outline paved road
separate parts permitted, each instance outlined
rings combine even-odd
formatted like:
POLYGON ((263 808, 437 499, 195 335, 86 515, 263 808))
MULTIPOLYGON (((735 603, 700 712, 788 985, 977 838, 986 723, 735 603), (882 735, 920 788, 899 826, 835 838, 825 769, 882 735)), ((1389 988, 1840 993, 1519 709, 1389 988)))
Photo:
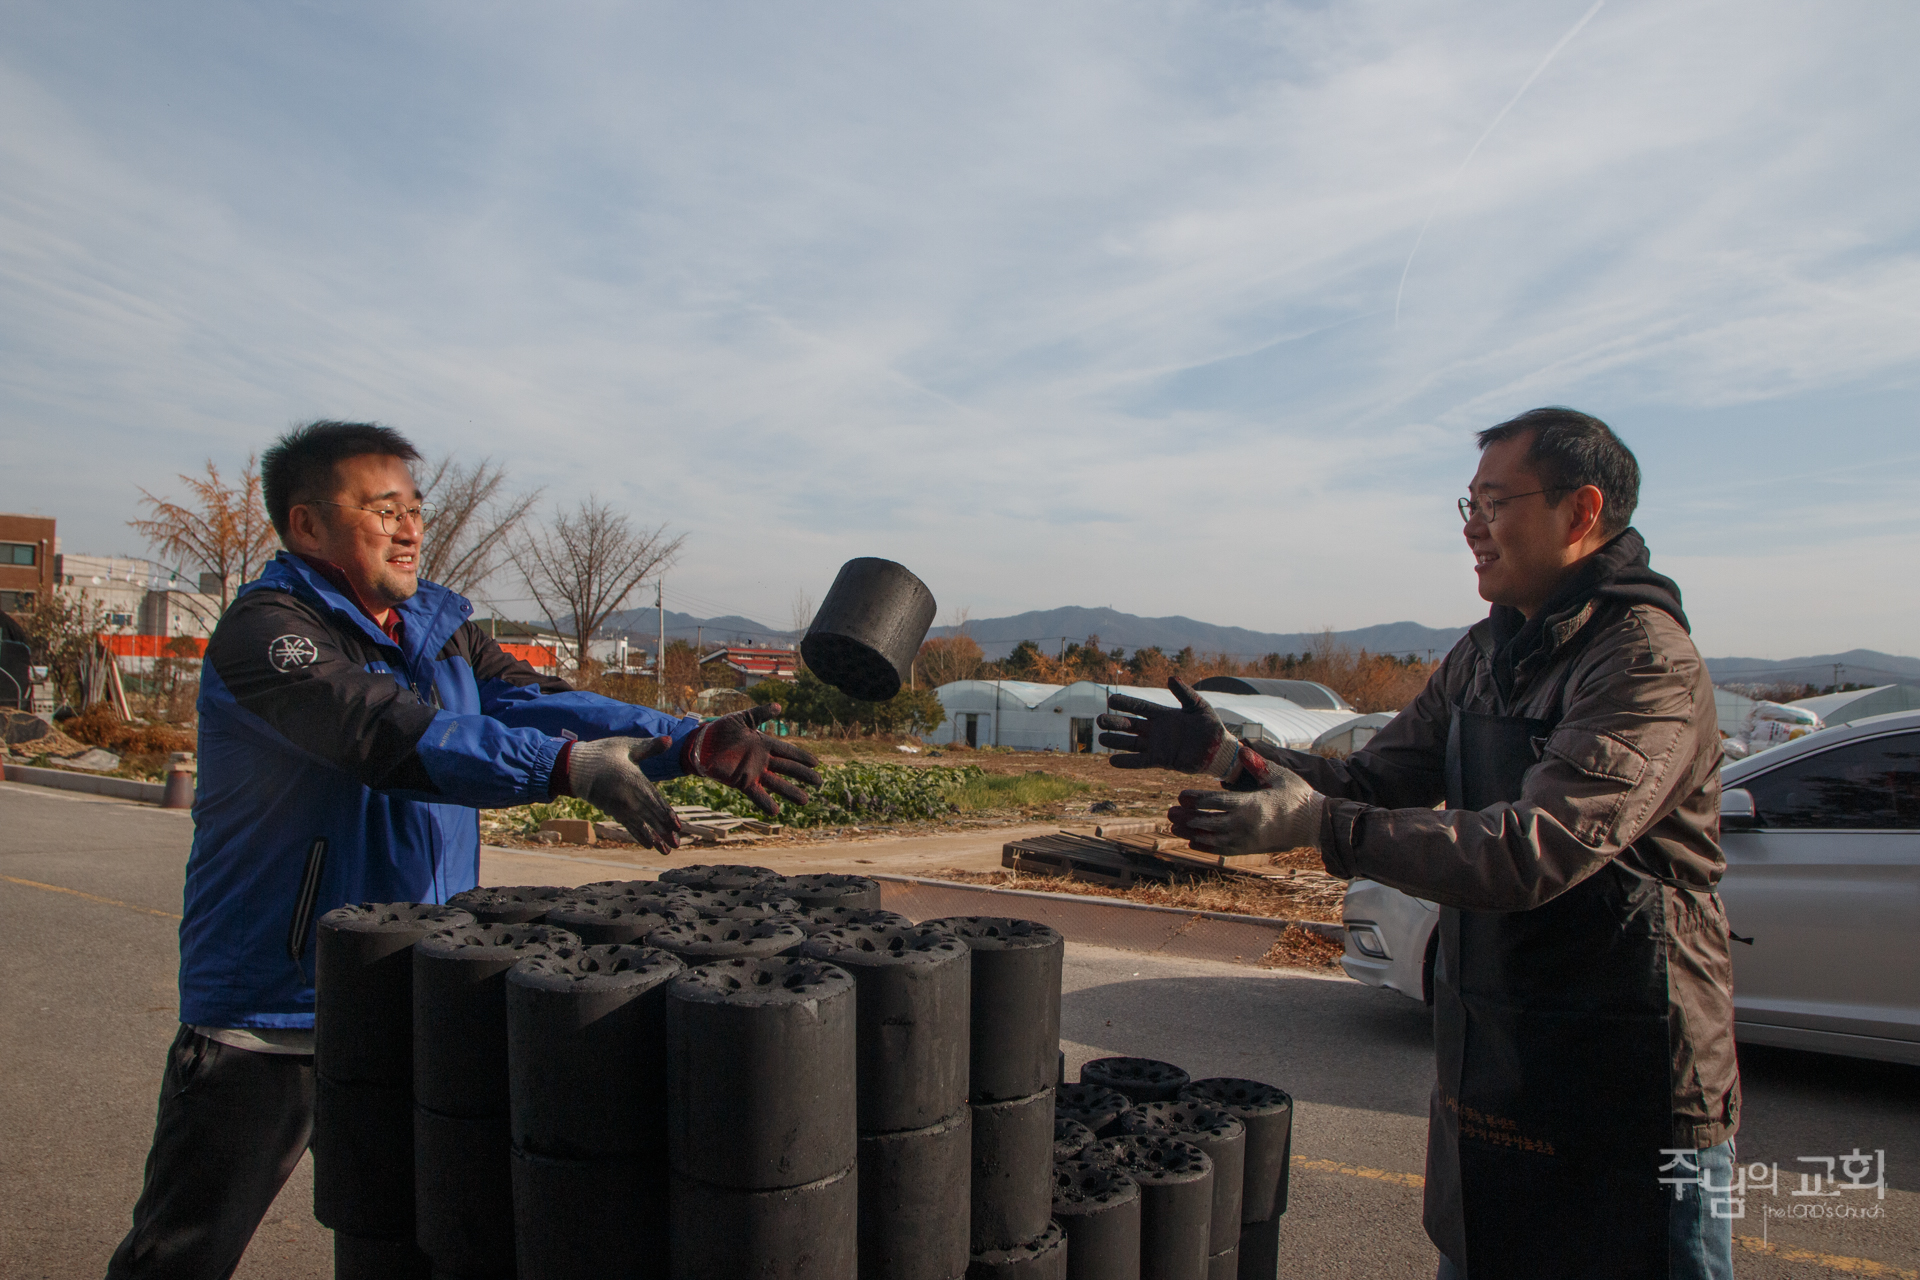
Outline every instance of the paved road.
MULTIPOLYGON (((190 820, 149 808, 0 783, 0 1066, 0 1275, 30 1279, 99 1276, 137 1194, 164 1049, 174 1030, 175 927, 190 820)), ((1197 1075, 1244 1075, 1282 1083, 1299 1103, 1292 1202, 1283 1239, 1294 1276, 1430 1277, 1435 1257, 1418 1224, 1431 1039, 1423 1010, 1401 997, 1337 978, 1072 947, 1068 957, 1063 1029, 1072 1068, 1091 1057, 1120 1052, 1173 1060, 1197 1075)), ((1920 1274, 1920 1070, 1783 1051, 1744 1051, 1748 1112, 1741 1157, 1781 1164, 1779 1194, 1749 1194, 1735 1265, 1741 1278, 1920 1274), (1887 1198, 1851 1193, 1842 1207, 1883 1212, 1881 1219, 1760 1219, 1762 1208, 1792 1211, 1814 1202, 1790 1197, 1800 1156, 1844 1154, 1856 1148, 1886 1150, 1887 1198)), ((331 1275, 329 1235, 310 1218, 311 1181, 304 1163, 277 1203, 238 1272, 241 1277, 322 1278, 331 1275)), ((559 881, 600 876, 549 862, 559 881)))

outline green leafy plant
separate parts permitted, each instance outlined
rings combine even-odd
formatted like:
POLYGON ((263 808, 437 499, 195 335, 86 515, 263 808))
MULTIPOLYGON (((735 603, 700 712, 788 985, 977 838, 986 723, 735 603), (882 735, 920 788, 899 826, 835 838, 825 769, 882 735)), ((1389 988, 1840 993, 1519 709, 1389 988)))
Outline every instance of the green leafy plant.
POLYGON ((1062 800, 1091 789, 1087 783, 1046 773, 1038 770, 1019 775, 985 774, 975 766, 974 771, 977 776, 969 779, 953 795, 955 807, 963 811, 1043 805, 1062 800))
MULTIPOLYGON (((808 828, 931 820, 961 808, 984 807, 957 803, 964 790, 986 776, 977 766, 925 768, 893 763, 857 761, 822 769, 823 781, 806 807, 783 802, 779 822, 798 828, 808 828)), ((737 816, 766 820, 766 815, 739 791, 711 779, 683 776, 660 783, 660 789, 673 805, 697 805, 737 816)), ((612 820, 592 805, 575 797, 499 810, 492 818, 522 836, 531 837, 543 822, 554 819, 612 820)), ((1036 802, 1000 800, 999 804, 1036 802)), ((1085 784, 1069 783, 1069 788, 1080 789, 1085 784)))
MULTIPOLYGON (((977 766, 927 768, 884 762, 855 761, 822 769, 823 781, 805 807, 783 804, 779 821, 800 828, 928 820, 955 811, 954 795, 982 773, 977 766)), ((696 804, 745 817, 765 817, 743 794, 707 779, 684 777, 662 783, 662 790, 675 804, 696 804)))

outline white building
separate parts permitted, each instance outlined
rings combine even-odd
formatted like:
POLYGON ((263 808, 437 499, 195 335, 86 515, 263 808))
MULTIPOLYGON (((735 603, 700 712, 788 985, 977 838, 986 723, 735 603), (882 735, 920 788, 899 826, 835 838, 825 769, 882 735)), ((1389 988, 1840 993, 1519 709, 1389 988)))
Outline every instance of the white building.
MULTIPOLYGON (((1021 750, 1106 753, 1110 750, 1099 745, 1095 718, 1106 711, 1109 693, 1124 693, 1157 705, 1178 706, 1177 700, 1168 689, 1112 685, 1084 681, 1064 686, 1027 681, 954 681, 935 690, 948 718, 931 736, 935 743, 962 743, 976 747, 1001 746, 1021 750)), ((1266 740, 1285 747, 1304 750, 1329 731, 1356 718, 1356 712, 1304 708, 1287 699, 1273 696, 1210 692, 1206 696, 1230 731, 1246 740, 1266 740)))

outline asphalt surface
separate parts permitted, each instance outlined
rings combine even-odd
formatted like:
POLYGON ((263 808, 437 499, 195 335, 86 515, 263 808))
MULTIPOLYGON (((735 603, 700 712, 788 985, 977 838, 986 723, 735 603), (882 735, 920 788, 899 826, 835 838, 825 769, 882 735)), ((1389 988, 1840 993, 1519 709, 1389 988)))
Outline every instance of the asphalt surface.
MULTIPOLYGON (((176 1028, 174 974, 181 877, 192 828, 185 814, 0 783, 0 1136, 0 1277, 98 1277, 122 1233, 139 1187, 165 1049, 176 1028)), ((1431 1277, 1436 1258, 1419 1225, 1431 1037, 1424 1009, 1403 997, 1334 977, 1074 946, 1068 954, 1062 1020, 1071 1077, 1086 1058, 1120 1053, 1173 1060, 1196 1076, 1235 1075, 1270 1080, 1294 1093, 1297 1113, 1291 1203, 1283 1232, 1284 1274, 1321 1277, 1431 1277)), ((1747 1104, 1740 1159, 1780 1165, 1778 1192, 1750 1192, 1736 1230, 1735 1269, 1739 1277, 1920 1276, 1920 1070, 1775 1049, 1742 1051, 1747 1104), (1802 1157, 1840 1155, 1885 1150, 1886 1198, 1862 1191, 1818 1200, 1795 1197, 1802 1157), (1880 1217, 1773 1216, 1842 1209, 1880 1217)), ((237 1273, 241 1277, 325 1278, 331 1274, 330 1234, 312 1221, 310 1168, 304 1163, 281 1194, 237 1273)))

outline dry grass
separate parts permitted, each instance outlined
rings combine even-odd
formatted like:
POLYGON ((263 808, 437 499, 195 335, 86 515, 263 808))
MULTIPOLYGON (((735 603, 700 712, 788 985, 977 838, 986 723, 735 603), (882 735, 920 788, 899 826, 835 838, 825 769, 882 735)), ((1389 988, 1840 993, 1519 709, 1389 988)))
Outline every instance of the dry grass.
POLYGON ((196 733, 194 729, 165 724, 135 724, 122 721, 106 703, 99 703, 61 723, 60 728, 73 739, 125 755, 163 756, 172 752, 193 752, 196 748, 196 733))
POLYGON ((980 872, 949 869, 933 873, 935 877, 963 882, 1107 898, 1159 906, 1273 918, 1339 922, 1344 884, 1320 872, 1313 879, 1303 873, 1288 881, 1274 881, 1251 876, 1213 875, 1176 884, 1140 883, 1126 889, 1010 870, 980 872))
POLYGON ((1341 944, 1298 926, 1289 926, 1280 936, 1259 962, 1262 966, 1328 969, 1336 969, 1344 949, 1341 944))

